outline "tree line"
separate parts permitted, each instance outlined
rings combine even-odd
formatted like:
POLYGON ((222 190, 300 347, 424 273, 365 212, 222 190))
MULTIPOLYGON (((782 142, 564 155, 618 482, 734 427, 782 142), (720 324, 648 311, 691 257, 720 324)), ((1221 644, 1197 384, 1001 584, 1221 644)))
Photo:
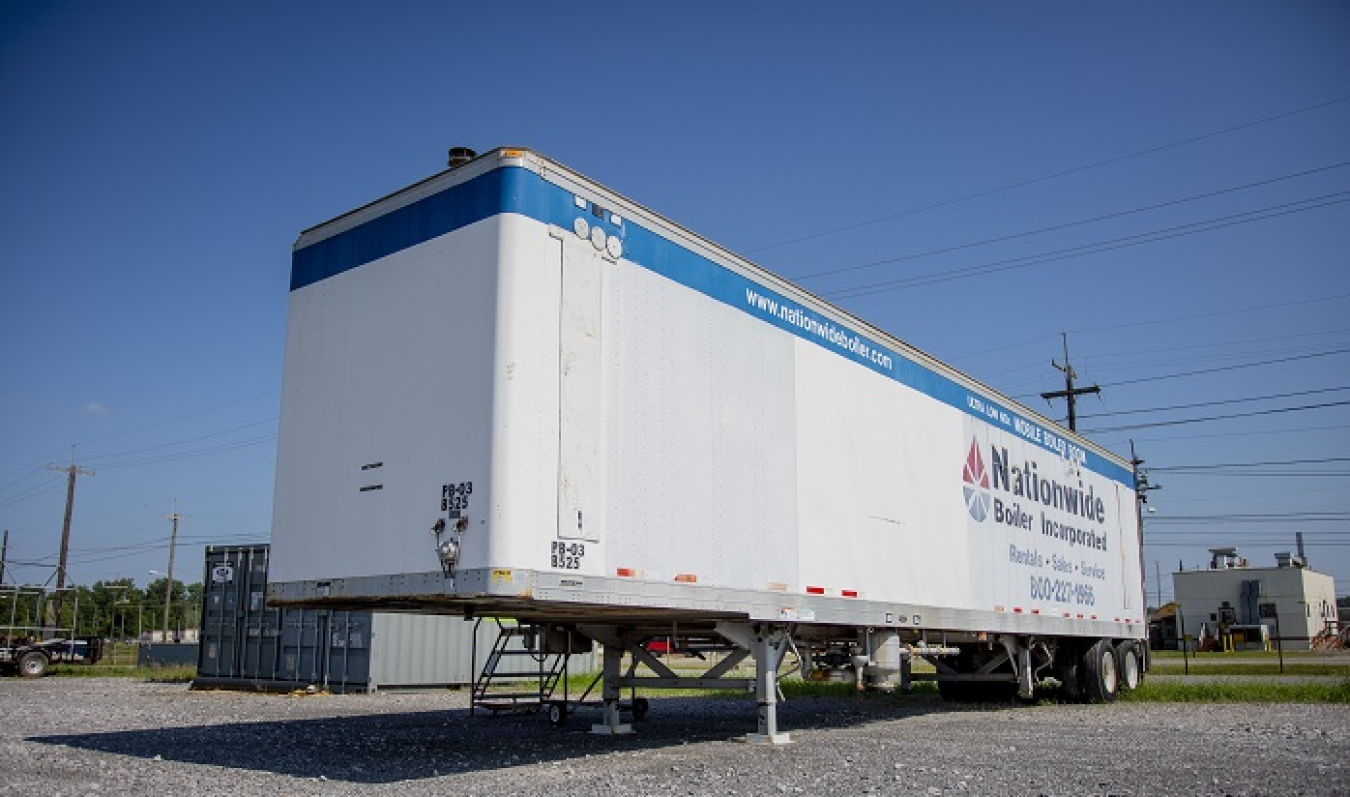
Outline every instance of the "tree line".
MULTIPOLYGON (((63 589, 58 602, 54 590, 33 586, 0 585, 0 629, 6 629, 2 635, 40 637, 46 635, 132 639, 163 628, 165 595, 170 586, 166 578, 161 577, 141 588, 130 577, 96 582, 91 586, 79 585, 63 589)), ((203 589, 200 583, 187 584, 175 579, 171 586, 169 622, 171 635, 199 625, 203 589)))

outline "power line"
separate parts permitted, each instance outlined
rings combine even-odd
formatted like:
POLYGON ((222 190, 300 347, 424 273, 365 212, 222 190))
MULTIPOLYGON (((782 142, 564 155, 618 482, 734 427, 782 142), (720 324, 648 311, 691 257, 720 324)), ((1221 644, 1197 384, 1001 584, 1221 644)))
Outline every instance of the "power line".
POLYGON ((1350 457, 1330 457, 1317 459, 1299 459, 1245 462, 1192 464, 1154 467, 1149 470, 1161 472, 1166 471, 1203 470, 1221 468, 1241 468, 1303 464, 1317 464, 1331 462, 1350 462, 1350 457))
POLYGON ((0 485, 0 494, 17 485, 22 483, 44 472, 45 468, 38 466, 30 469, 26 474, 3 485, 0 485))
POLYGON ((1202 417, 1189 417, 1179 420, 1162 420, 1155 423, 1141 423, 1124 426, 1101 427, 1094 430, 1084 430, 1085 434, 1089 432, 1120 432, 1128 430, 1145 430, 1156 427, 1165 426, 1183 426, 1190 423, 1205 423, 1212 420, 1227 420, 1236 417, 1252 417, 1260 415, 1275 415, 1282 412, 1302 412, 1311 409, 1324 409, 1332 407, 1345 407, 1350 401, 1328 401, 1323 404, 1305 404, 1300 407, 1282 407, 1274 409, 1258 409, 1252 412, 1235 412, 1230 415, 1210 415, 1202 417))
MULTIPOLYGON (((1092 355, 1094 361, 1117 359, 1124 357, 1133 357, 1143 354, 1174 353, 1179 351, 1212 349, 1236 346, 1249 346, 1253 344, 1264 344, 1302 338, 1349 334, 1350 328, 1339 329, 1265 336, 1254 338, 1246 338, 1205 343, 1195 343, 1152 349, 1134 349, 1123 351, 1096 353, 1092 355)), ((1284 351, 1274 350, 1260 353, 1287 353, 1284 351)), ((1226 355, 1209 353, 1208 357, 1220 357, 1226 355)), ((1202 316, 1189 316, 1186 320, 1195 320, 1202 316)))
MULTIPOLYGON (((1225 363, 1244 365, 1265 358, 1295 356, 1326 351, 1335 346, 1345 346, 1349 341, 1327 341, 1309 346, 1272 348, 1249 347, 1241 351, 1153 358, 1113 364, 1098 362, 1096 357, 1084 357, 1092 363, 1084 366, 1099 374, 1114 373, 1134 374, 1167 366, 1179 366, 1199 363, 1209 367, 1220 367, 1225 363)), ((1043 382, 1043 375, 1033 374, 1013 378, 1013 375, 1030 371, 1037 367, 1031 364, 1026 364, 1001 372, 1004 377, 1001 381, 1010 393, 1014 387, 1043 382)), ((1102 385, 1109 386, 1114 384, 1108 378, 1102 385)), ((1031 397, 1035 394, 1018 394, 1019 397, 1031 397)), ((1181 352, 1184 347, 1178 347, 1177 352, 1181 352)))
MULTIPOLYGON (((1320 432, 1350 428, 1350 424, 1333 424, 1327 425, 1294 428, 1290 429, 1267 429, 1242 432, 1245 437, 1274 434, 1286 435, 1310 432, 1320 432)), ((1195 435, 1172 435, 1160 437, 1142 438, 1135 438, 1142 442, 1152 442, 1186 440, 1225 438, 1231 437, 1231 433, 1208 433, 1195 435)))
POLYGON ((1149 155, 1298 115, 1327 107, 1350 100, 1350 95, 1222 129, 1077 167, 956 198, 911 209, 747 250, 747 253, 761 252, 841 233, 895 219, 991 196, 1067 176, 1149 155))
MULTIPOLYGON (((1144 377, 1107 383, 1102 387, 1115 387, 1221 372, 1316 358, 1350 352, 1350 348, 1340 348, 1326 351, 1231 365, 1148 377, 1144 377)), ((1033 398, 1039 394, 1022 394, 1013 398, 1033 398)))
POLYGON ((1269 179, 1148 205, 1017 233, 906 255, 859 264, 835 268, 789 277, 798 282, 844 273, 869 269, 885 265, 909 261, 1047 233, 1137 214, 1168 207, 1237 192, 1344 167, 1350 165, 1348 161, 1269 179))
POLYGON ((835 299, 849 299, 897 290, 964 279, 1097 254, 1208 232, 1350 202, 1349 190, 1245 212, 1068 248, 891 280, 845 288, 824 294, 835 299))
POLYGON ((1310 359, 1350 352, 1350 348, 1341 348, 1321 352, 1277 358, 1249 363, 1232 365, 1159 376, 1116 381, 1106 386, 1112 387, 1149 382, 1181 377, 1199 375, 1288 362, 1310 359))
MULTIPOLYGON (((171 424, 180 421, 258 399, 270 395, 276 394, 277 390, 269 390, 174 417, 135 428, 83 440, 74 444, 79 446, 123 436, 171 424)), ((69 449, 66 445, 31 463, 0 474, 0 477, 7 477, 25 470, 43 471, 43 464, 54 456, 69 449)), ((0 488, 0 493, 8 487, 0 488)))
MULTIPOLYGON (((1146 326, 1155 327, 1161 324, 1182 321, 1190 321, 1226 315, 1242 314, 1261 310, 1274 309, 1350 298, 1350 293, 1327 296, 1320 296, 1284 302, 1214 311, 1206 313, 1192 313, 1184 315, 1120 323, 1110 325, 1070 330, 1070 334, 1082 334, 1146 326)), ((1014 343, 955 356, 951 360, 961 360, 990 354, 1039 343, 1054 336, 1048 334, 1014 343)), ((1345 330, 1337 330, 1333 332, 1305 333, 1298 335, 1269 338, 1273 340, 1319 334, 1336 334, 1345 330)), ((1203 344, 1176 348, 1196 348, 1220 345, 1235 345, 1240 342, 1235 343, 1203 344)))
POLYGON ((1344 523, 1350 519, 1350 513, 1339 513, 1334 515, 1318 516, 1262 516, 1246 517, 1239 515, 1222 515, 1169 518, 1149 517, 1149 526, 1164 525, 1207 524, 1215 523, 1238 524, 1275 523, 1290 524, 1327 523, 1344 523))
POLYGON ((1173 476, 1204 475, 1222 475, 1226 478, 1231 477, 1297 477, 1301 478, 1314 477, 1343 477, 1350 476, 1350 470, 1308 470, 1304 471, 1218 471, 1210 474, 1200 471, 1184 471, 1171 474, 1173 476))
MULTIPOLYGON (((1308 520, 1350 520, 1350 512, 1342 511, 1310 511, 1308 512, 1261 513, 1200 514, 1192 515, 1150 517, 1150 523, 1231 520, 1262 521, 1273 520, 1277 521, 1308 520)), ((1339 534, 1350 534, 1350 530, 1341 532, 1327 532, 1339 534)))
POLYGON ((229 442, 203 448, 124 462, 105 463, 99 466, 104 469, 113 469, 165 463, 230 451, 276 440, 279 436, 275 433, 229 442))
POLYGON ((177 422, 248 402, 267 396, 276 394, 277 390, 269 390, 191 412, 124 431, 112 433, 80 441, 77 445, 83 445, 124 436, 171 424, 177 422))
POLYGON ((115 459, 141 453, 165 449, 200 441, 220 436, 266 424, 275 423, 279 418, 272 417, 228 429, 199 436, 147 447, 108 454, 95 458, 94 462, 101 462, 105 460, 115 459))
POLYGON ((1299 391, 1244 398, 1209 401, 1175 405, 1098 413, 1084 414, 1079 415, 1080 418, 1089 418, 1160 412, 1212 406, 1245 403, 1334 392, 1350 390, 1350 386, 1299 391))
POLYGON ((6 509, 30 499, 59 489, 60 483, 55 480, 46 484, 35 486, 22 493, 6 498, 0 505, 0 509, 6 509))

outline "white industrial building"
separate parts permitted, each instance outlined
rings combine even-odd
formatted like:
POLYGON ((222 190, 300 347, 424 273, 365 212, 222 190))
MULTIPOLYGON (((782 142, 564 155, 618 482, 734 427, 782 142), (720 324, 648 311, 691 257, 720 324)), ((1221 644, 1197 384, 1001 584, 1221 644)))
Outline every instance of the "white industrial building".
POLYGON ((1278 642, 1285 650, 1308 650, 1317 634, 1338 628, 1335 583, 1333 577, 1308 568, 1305 557, 1284 553, 1276 554, 1274 567, 1252 567, 1232 547, 1211 549, 1212 558, 1208 569, 1175 572, 1173 581, 1182 634, 1190 638, 1215 637, 1224 632, 1232 636, 1237 647, 1263 647, 1266 641, 1273 646, 1278 642))

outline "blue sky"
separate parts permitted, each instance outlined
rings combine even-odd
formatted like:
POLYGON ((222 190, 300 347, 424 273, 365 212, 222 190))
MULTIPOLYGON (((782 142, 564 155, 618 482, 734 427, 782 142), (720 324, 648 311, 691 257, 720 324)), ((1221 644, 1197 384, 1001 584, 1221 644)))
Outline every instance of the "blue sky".
POLYGON ((834 301, 853 313, 1057 418, 1037 393, 1058 388, 1062 331, 1083 384, 1101 383, 1103 395, 1082 400, 1080 429, 1120 453, 1134 440, 1164 489, 1153 494, 1146 555, 1150 599, 1177 563, 1203 564, 1208 546, 1231 544, 1262 566, 1303 530, 1312 564, 1350 589, 1350 444, 1350 177, 1350 6, 1339 2, 767 4, 682 3, 656 10, 609 4, 0 2, 0 528, 10 529, 8 581, 45 582, 55 565, 66 484, 46 466, 75 462, 97 473, 78 482, 69 573, 79 583, 128 575, 143 585, 165 566, 174 498, 183 517, 176 574, 199 580, 202 544, 264 541, 268 536, 290 247, 300 230, 441 170, 447 146, 528 145, 834 301))

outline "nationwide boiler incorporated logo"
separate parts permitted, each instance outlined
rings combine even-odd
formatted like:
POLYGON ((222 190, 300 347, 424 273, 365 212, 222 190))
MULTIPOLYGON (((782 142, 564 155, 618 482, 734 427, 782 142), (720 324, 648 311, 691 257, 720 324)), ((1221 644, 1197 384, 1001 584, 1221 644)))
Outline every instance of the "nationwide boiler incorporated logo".
POLYGON ((969 513, 974 520, 982 523, 988 516, 991 502, 990 491, 990 479, 980 454, 977 440, 973 439, 963 471, 963 488, 965 501, 969 513))

